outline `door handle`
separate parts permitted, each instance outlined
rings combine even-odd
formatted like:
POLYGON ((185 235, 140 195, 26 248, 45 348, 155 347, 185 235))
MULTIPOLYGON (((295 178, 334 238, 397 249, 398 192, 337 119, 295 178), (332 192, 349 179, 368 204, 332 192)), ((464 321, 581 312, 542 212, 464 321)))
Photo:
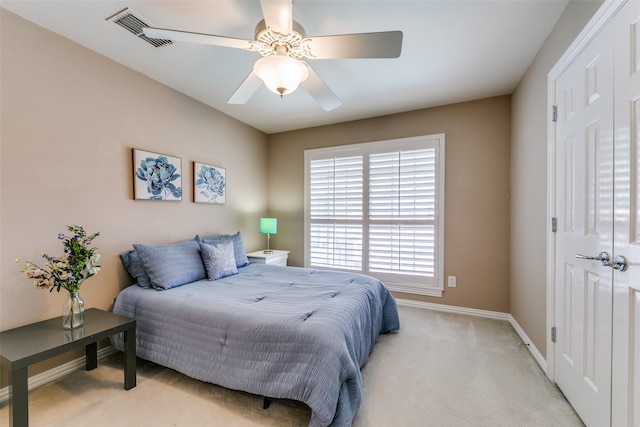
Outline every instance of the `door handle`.
POLYGON ((608 261, 602 263, 603 266, 608 266, 614 269, 615 270, 621 271, 625 271, 627 268, 627 261, 625 257, 621 256, 616 256, 613 263, 609 263, 608 261))
POLYGON ((619 271, 626 271, 627 267, 627 262, 626 258, 622 256, 618 256, 614 259, 613 263, 609 262, 610 258, 607 252, 601 251, 596 258, 594 257, 580 254, 576 254, 576 258, 580 259, 600 261, 603 266, 607 266, 619 271))
POLYGON ((588 260, 594 260, 599 261, 603 264, 601 265, 607 265, 604 263, 608 263, 609 259, 609 255, 607 252, 603 251, 599 253, 597 257, 594 257, 580 254, 576 254, 576 258, 588 260))

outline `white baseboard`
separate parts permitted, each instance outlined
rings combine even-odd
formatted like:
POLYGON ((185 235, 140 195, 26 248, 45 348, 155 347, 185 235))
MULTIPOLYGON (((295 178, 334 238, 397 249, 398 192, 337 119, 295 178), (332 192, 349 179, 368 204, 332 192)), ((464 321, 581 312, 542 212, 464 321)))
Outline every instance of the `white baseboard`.
MULTIPOLYGON (((84 369, 86 365, 85 357, 83 356, 76 359, 28 378, 28 390, 31 390, 48 383, 55 381, 68 374, 77 370, 84 369)), ((112 346, 108 346, 98 350, 98 362, 99 362, 117 352, 112 346)), ((9 399, 10 391, 10 387, 6 387, 0 389, 0 403, 7 401, 9 399)))
POLYGON ((501 320, 509 321, 511 315, 507 313, 476 309, 463 307, 417 301, 402 299, 395 299, 398 305, 410 306, 420 308, 453 313, 470 315, 501 320))
POLYGON ((525 332, 511 314, 507 313, 475 309, 448 305, 424 302, 402 299, 396 299, 397 304, 400 305, 453 313, 470 315, 506 321, 509 322, 528 349, 534 359, 538 364, 544 373, 547 374, 547 361, 533 344, 525 332))
POLYGON ((528 336, 522 328, 514 318, 509 314, 510 319, 508 320, 516 332, 520 337, 525 345, 527 345, 529 351, 534 359, 538 364, 543 372, 548 378, 547 371, 547 365, 546 358, 542 355, 531 341, 528 336))

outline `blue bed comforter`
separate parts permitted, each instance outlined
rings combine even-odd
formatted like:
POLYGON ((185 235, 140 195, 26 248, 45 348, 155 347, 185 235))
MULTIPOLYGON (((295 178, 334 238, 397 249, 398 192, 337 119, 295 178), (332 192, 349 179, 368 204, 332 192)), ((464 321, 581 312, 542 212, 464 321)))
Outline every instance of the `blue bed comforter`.
MULTIPOLYGON (((395 300, 384 285, 376 279, 357 274, 258 264, 252 264, 239 269, 239 274, 214 281, 202 280, 164 291, 129 286, 118 295, 113 312, 137 319, 137 353, 139 357, 176 370, 194 378, 226 387, 268 397, 294 399, 305 403, 313 410, 309 426, 350 426, 361 402, 361 368, 366 363, 379 333, 399 330, 399 320, 395 300)), ((123 350, 122 334, 112 337, 113 347, 123 350)))

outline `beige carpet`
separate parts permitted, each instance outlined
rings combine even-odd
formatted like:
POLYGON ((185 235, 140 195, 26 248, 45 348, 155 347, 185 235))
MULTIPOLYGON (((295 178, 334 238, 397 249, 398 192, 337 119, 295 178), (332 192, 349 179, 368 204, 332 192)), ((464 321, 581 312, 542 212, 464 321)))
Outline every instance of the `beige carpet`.
MULTIPOLYGON (((381 336, 368 363, 363 369, 363 401, 353 425, 357 427, 470 426, 584 426, 558 389, 549 382, 509 324, 501 321, 432 311, 402 306, 400 310, 402 330, 398 333, 381 336)), ((297 402, 275 400, 267 410, 262 410, 262 398, 194 380, 176 372, 142 360, 138 361, 138 386, 128 392, 123 389, 122 357, 117 354, 100 364, 96 370, 75 372, 30 392, 30 426, 137 426, 307 426, 310 415, 309 408, 297 402)), ((0 405, 0 421, 3 426, 9 425, 7 402, 0 405)))

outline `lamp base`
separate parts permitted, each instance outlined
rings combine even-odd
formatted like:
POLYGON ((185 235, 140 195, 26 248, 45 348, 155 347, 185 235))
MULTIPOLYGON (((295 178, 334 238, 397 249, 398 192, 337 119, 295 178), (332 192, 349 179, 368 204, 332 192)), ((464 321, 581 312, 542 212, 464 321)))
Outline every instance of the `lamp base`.
POLYGON ((264 250, 263 253, 268 254, 274 253, 273 252, 273 250, 267 249, 268 250, 264 250))

